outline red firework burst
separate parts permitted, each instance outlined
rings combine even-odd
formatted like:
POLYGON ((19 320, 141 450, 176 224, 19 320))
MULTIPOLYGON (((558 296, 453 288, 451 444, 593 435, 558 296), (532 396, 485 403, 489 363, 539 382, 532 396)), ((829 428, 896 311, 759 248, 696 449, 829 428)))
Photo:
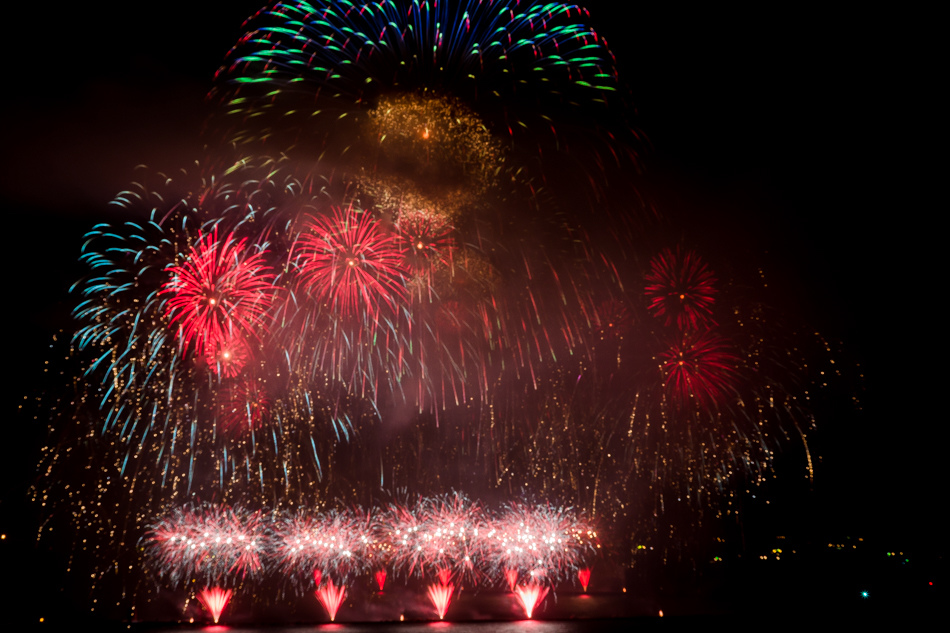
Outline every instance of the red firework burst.
POLYGON ((455 247, 452 235, 453 228, 441 217, 429 212, 418 210, 402 211, 397 226, 398 231, 395 237, 396 244, 402 253, 415 278, 419 280, 424 287, 430 287, 431 277, 434 268, 451 264, 455 247))
POLYGON ((238 376, 248 360, 250 352, 244 339, 238 335, 225 338, 220 338, 210 342, 205 346, 204 359, 210 369, 221 376, 227 378, 232 378, 238 376))
POLYGON ((673 402, 682 406, 694 401, 701 406, 717 405, 734 393, 740 359, 726 339, 710 331, 697 335, 686 335, 661 355, 663 373, 666 392, 673 402))
POLYGON ((398 246, 371 214, 351 207, 346 209, 334 209, 332 214, 313 219, 304 233, 297 240, 294 251, 299 254, 300 276, 305 289, 319 301, 329 304, 333 311, 347 316, 365 311, 373 315, 378 314, 381 304, 392 308, 407 299, 405 266, 398 246))
POLYGON ((674 324, 682 331, 698 330, 715 324, 712 313, 712 309, 717 291, 715 284, 717 280, 713 272, 701 258, 693 251, 682 252, 679 247, 675 250, 665 249, 650 261, 650 270, 645 277, 646 284, 645 293, 649 301, 648 308, 655 317, 662 319, 667 326, 674 324))
POLYGON ((162 287, 161 293, 171 295, 165 306, 166 314, 172 323, 178 323, 183 345, 193 345, 198 354, 209 358, 209 366, 217 363, 220 348, 232 346, 235 340, 241 340, 253 335, 264 325, 275 295, 274 278, 265 264, 263 252, 250 253, 245 240, 237 241, 232 233, 219 242, 216 228, 211 233, 203 236, 199 232, 199 239, 183 262, 169 268, 170 278, 162 287))

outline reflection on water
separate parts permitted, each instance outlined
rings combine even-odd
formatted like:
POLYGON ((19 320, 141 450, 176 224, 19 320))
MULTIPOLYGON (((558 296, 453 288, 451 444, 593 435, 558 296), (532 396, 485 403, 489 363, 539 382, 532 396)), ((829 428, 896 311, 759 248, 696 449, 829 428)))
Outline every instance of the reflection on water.
POLYGON ((316 625, 308 625, 268 627, 225 626, 148 628, 150 633, 183 633, 181 631, 233 633, 367 633, 560 633, 593 633, 603 631, 630 631, 643 628, 635 620, 621 619, 619 620, 596 620, 550 621, 527 620, 508 622, 418 622, 364 623, 351 624, 331 623, 316 625))

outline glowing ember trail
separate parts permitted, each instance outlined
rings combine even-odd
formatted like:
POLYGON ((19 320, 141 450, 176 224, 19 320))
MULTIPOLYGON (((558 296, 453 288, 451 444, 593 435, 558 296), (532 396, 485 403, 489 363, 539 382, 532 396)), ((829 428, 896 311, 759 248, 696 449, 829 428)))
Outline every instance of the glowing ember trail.
POLYGON ((505 570, 504 575, 509 586, 511 592, 514 592, 517 583, 518 577, 518 571, 515 569, 509 568, 505 570))
POLYGON ((384 590, 385 580, 386 582, 387 572, 384 570, 380 570, 374 573, 374 577, 376 581, 381 592, 384 590))
POLYGON ((548 588, 540 586, 536 584, 518 587, 515 592, 525 611, 527 619, 531 619, 535 608, 544 598, 548 592, 548 588))
POLYGON ((586 592, 589 584, 591 573, 590 568, 583 568, 578 571, 578 578, 583 588, 583 591, 586 592))
POLYGON ((198 600, 212 615, 214 623, 218 624, 221 614, 228 603, 232 595, 232 591, 215 587, 213 588, 204 588, 198 595, 198 600))
POLYGON ((454 590, 454 585, 450 584, 434 584, 429 586, 428 591, 428 597, 437 611, 441 621, 444 617, 450 604, 452 595, 454 590))
POLYGON ((318 589, 315 593, 316 596, 326 610, 330 618, 331 622, 335 621, 335 617, 345 597, 345 586, 336 587, 331 580, 325 586, 318 589))

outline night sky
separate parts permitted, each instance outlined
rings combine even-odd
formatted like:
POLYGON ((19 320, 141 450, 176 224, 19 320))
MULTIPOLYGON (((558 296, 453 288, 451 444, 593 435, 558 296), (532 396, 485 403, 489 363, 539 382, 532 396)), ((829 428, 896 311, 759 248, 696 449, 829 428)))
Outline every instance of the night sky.
MULTIPOLYGON (((637 111, 632 119, 647 141, 641 148, 644 194, 689 223, 689 235, 702 235, 711 248, 734 252, 740 265, 762 265, 780 290, 784 308, 842 347, 841 362, 865 377, 841 385, 861 398, 861 411, 835 405, 811 437, 813 452, 821 456, 811 492, 799 485, 801 471, 779 473, 770 508, 751 529, 783 530, 783 522, 811 534, 871 536, 907 549, 933 545, 947 533, 939 502, 946 477, 937 450, 944 420, 938 287, 930 288, 932 261, 923 235, 937 206, 926 208, 914 184, 923 177, 909 151, 913 117, 904 107, 909 80, 898 71, 898 45, 880 19, 765 7, 753 12, 711 7, 696 12, 670 7, 627 7, 621 14, 606 1, 590 3, 592 24, 609 40, 637 111), (796 480, 783 497, 782 476, 796 480)), ((7 223, 9 367, 8 400, 18 403, 43 388, 42 370, 54 331, 70 327, 68 286, 82 274, 77 260, 82 232, 109 215, 105 204, 133 179, 136 164, 169 170, 188 164, 198 155, 212 75, 258 3, 242 1, 192 9, 189 3, 173 1, 149 5, 110 3, 78 4, 49 15, 23 14, 7 50, 2 108, 5 132, 0 199, 7 223)), ((30 541, 33 528, 19 520, 31 514, 25 489, 32 479, 44 430, 18 411, 11 411, 4 447, 0 531, 30 541)))

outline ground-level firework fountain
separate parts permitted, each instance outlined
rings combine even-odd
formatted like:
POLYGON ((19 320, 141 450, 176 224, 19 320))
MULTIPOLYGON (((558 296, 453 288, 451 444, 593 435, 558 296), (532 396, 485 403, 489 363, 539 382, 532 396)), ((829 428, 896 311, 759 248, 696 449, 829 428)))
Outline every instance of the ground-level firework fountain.
POLYGON ((430 585, 427 592, 429 598, 436 610, 440 620, 443 620, 451 601, 452 595, 454 591, 454 585, 450 583, 444 584, 440 582, 430 585))
POLYGON ((589 584, 591 573, 590 568, 583 568, 578 571, 578 578, 582 586, 584 592, 586 592, 589 584))
POLYGON ((533 583, 526 586, 521 586, 517 587, 515 594, 522 606, 528 619, 532 619, 534 610, 540 603, 548 593, 548 588, 533 583))
POLYGON ((344 586, 336 587, 331 579, 327 584, 316 590, 315 595, 326 610, 330 618, 331 622, 335 621, 337 613, 345 597, 346 592, 344 586))
POLYGON ((229 602, 233 592, 216 587, 203 589, 198 595, 198 599, 203 606, 211 613, 214 623, 217 624, 223 611, 229 602))

